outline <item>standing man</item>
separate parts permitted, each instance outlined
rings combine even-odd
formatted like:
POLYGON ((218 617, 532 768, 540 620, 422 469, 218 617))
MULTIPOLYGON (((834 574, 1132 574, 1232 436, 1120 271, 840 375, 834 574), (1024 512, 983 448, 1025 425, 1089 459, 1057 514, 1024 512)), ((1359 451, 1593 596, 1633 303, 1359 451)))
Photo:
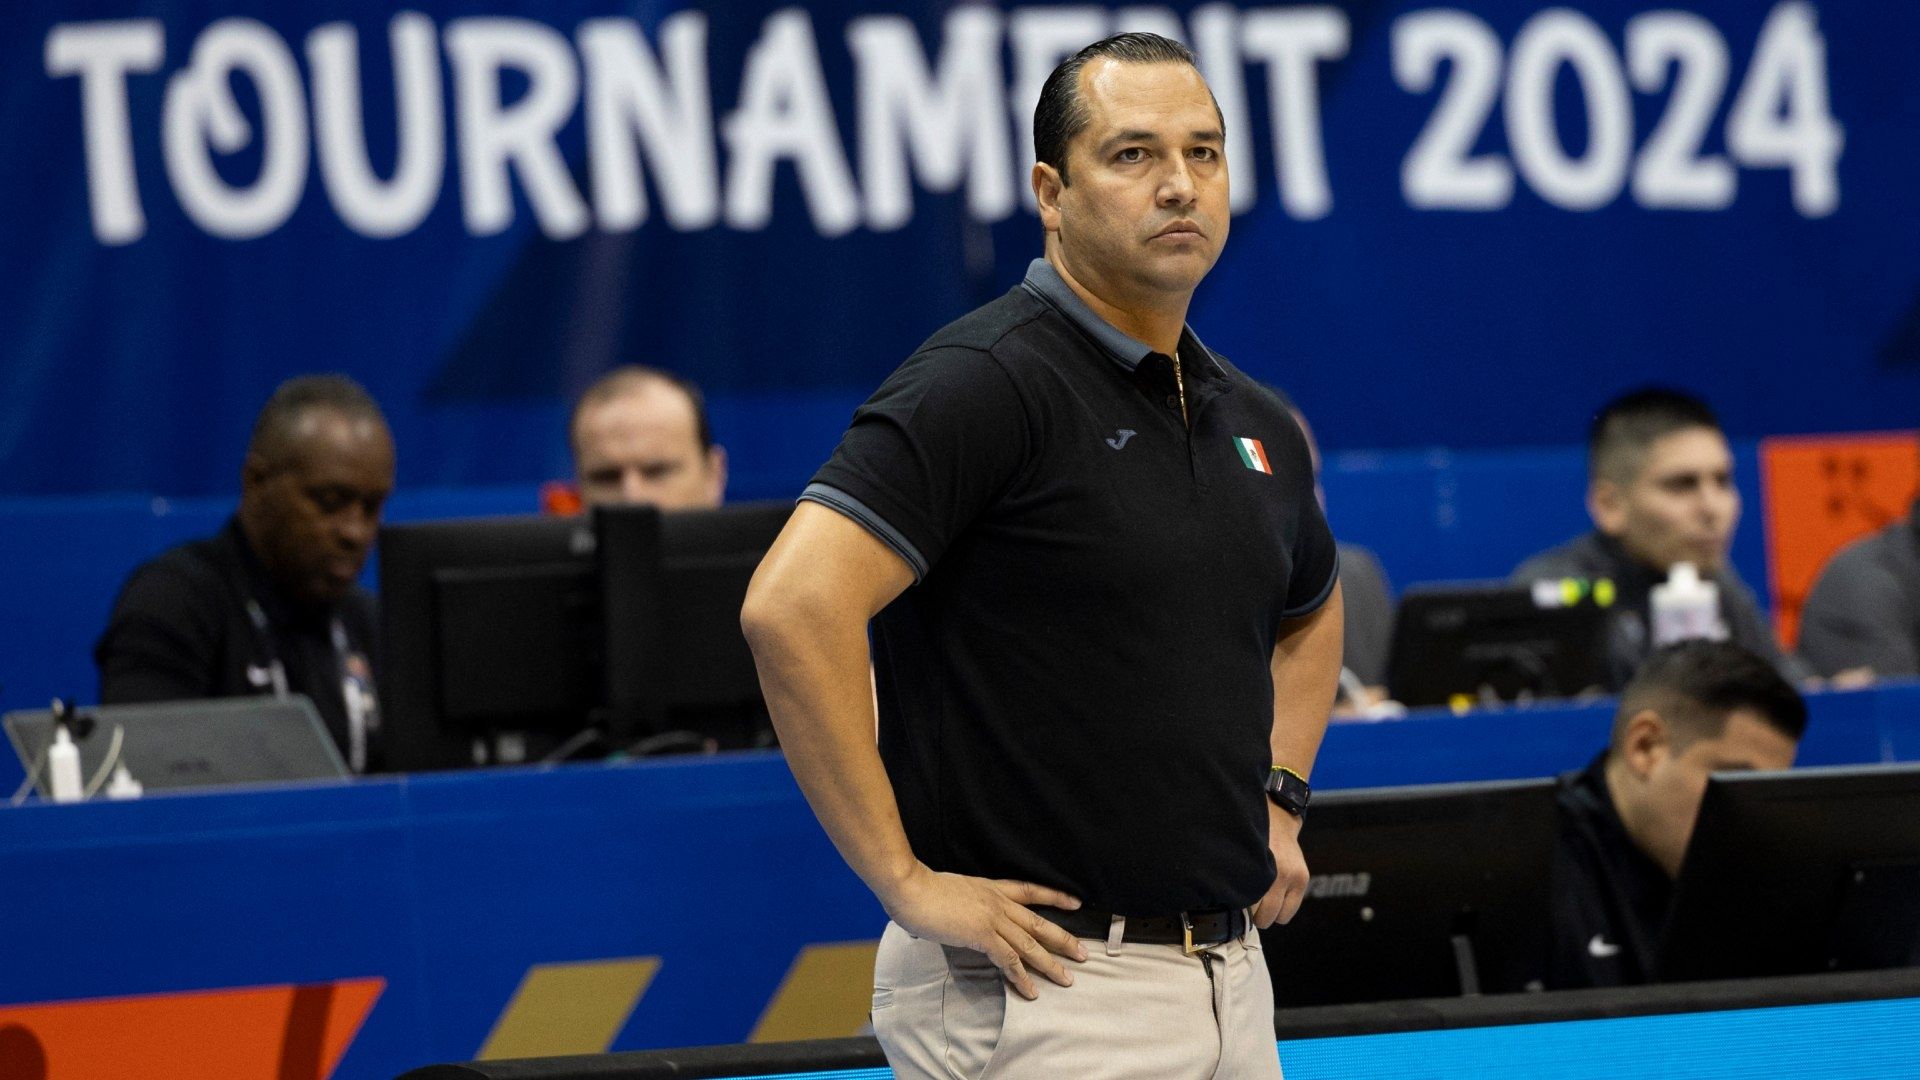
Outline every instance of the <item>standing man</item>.
POLYGON ((376 622, 373 596, 356 583, 375 541, 385 502, 394 486, 394 446, 379 406, 361 386, 342 375, 291 378, 277 389, 257 419, 243 464, 238 512, 219 534, 172 549, 133 571, 95 648, 103 705, 297 692, 309 697, 352 769, 359 773, 378 767, 378 716, 371 663, 376 622))
POLYGON ((1297 840, 1310 772, 1336 689, 1342 629, 1335 544, 1316 501, 1304 438, 1280 401, 1208 350, 1183 323, 1194 290, 1217 259, 1230 223, 1222 118, 1187 48, 1156 35, 1127 33, 1086 47, 1051 74, 1036 109, 1034 174, 1046 249, 1017 288, 933 335, 863 406, 756 575, 742 617, 787 759, 828 833, 892 918, 877 955, 874 1028, 899 1077, 1278 1078, 1270 984, 1255 928, 1292 917, 1308 880, 1297 840), (877 753, 868 672, 870 622, 880 721, 877 753))

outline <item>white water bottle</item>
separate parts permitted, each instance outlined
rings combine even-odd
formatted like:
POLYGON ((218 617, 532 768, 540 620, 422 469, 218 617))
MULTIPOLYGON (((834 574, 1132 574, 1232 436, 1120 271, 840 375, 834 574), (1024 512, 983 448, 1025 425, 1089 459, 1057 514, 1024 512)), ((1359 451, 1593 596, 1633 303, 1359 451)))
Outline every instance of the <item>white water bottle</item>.
POLYGON ((1650 608, 1654 646, 1659 647, 1693 639, 1724 640, 1729 636, 1721 614, 1718 584, 1701 578, 1695 565, 1690 562, 1678 562, 1671 568, 1667 581, 1651 589, 1650 608))
POLYGON ((78 749, 64 724, 55 726, 55 741, 47 753, 48 790, 53 801, 58 803, 77 802, 83 799, 82 775, 78 749))

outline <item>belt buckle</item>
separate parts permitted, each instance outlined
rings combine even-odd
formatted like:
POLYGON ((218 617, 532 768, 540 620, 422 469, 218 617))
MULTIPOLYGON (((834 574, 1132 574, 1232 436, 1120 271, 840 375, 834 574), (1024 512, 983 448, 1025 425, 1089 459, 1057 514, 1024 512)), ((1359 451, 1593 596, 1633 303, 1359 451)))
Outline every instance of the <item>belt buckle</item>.
POLYGON ((1189 913, 1184 911, 1179 914, 1183 932, 1183 949, 1185 955, 1192 956, 1211 947, 1210 945, 1204 944, 1196 946, 1193 938, 1193 929, 1189 913))

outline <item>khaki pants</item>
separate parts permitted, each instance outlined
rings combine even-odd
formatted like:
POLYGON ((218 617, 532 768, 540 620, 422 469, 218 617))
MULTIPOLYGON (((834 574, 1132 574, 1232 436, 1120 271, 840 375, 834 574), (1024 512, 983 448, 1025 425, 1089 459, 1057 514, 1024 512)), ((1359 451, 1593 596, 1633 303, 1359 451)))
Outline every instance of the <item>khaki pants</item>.
POLYGON ((1281 1080, 1274 1033, 1272 990, 1257 932, 1208 950, 1206 962, 1176 946, 1086 941, 1087 962, 1065 962, 1076 983, 1064 988, 1035 974, 1039 998, 1030 1002, 1013 992, 981 953, 921 941, 889 922, 876 958, 872 1024, 898 1080, 1281 1080))

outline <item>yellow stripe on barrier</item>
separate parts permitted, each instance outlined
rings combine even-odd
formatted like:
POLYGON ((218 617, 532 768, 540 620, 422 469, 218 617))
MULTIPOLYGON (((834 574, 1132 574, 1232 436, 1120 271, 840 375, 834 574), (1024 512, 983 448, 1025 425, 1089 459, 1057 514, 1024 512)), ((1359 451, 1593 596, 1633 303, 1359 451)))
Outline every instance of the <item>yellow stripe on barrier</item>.
POLYGON ((854 1036, 867 1025, 871 1006, 872 977, 878 941, 814 944, 801 950, 748 1040, 754 1043, 854 1036))
POLYGON ((481 1060, 606 1053, 636 1007, 661 964, 660 957, 645 957, 537 965, 530 968, 476 1057, 481 1060))

